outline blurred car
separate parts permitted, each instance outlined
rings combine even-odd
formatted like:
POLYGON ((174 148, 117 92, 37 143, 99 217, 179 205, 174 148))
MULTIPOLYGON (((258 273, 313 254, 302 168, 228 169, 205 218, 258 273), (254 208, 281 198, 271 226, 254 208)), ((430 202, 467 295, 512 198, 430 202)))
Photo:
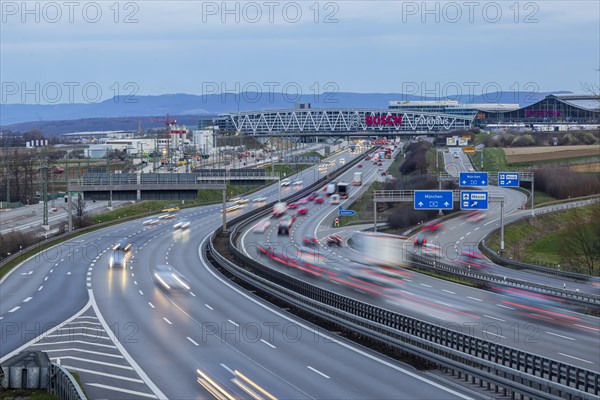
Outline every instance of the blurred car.
POLYGON ((314 202, 318 204, 322 204, 324 200, 322 199, 324 198, 318 197, 314 199, 314 202))
POLYGON ((387 174, 387 172, 386 171, 382 171, 381 174, 381 176, 386 176, 387 174))
POLYGON ((254 228, 253 232, 256 233, 263 233, 269 228, 271 224, 269 220, 267 219, 266 219, 257 224, 254 228))
POLYGON ((299 186, 303 184, 303 181, 301 180, 297 180, 293 182, 294 187, 295 186, 299 186))
POLYGON ((168 265, 159 265, 154 268, 153 269, 152 273, 154 281, 163 289, 168 290, 189 290, 190 288, 186 278, 177 271, 172 267, 168 265))
POLYGON ((307 208, 300 208, 302 209, 298 209, 297 213, 300 215, 304 215, 307 214, 308 210, 307 208))
POLYGON ((330 245, 334 245, 341 246, 343 241, 343 239, 338 235, 330 235, 328 236, 327 237, 327 243, 330 245))
POLYGON ((298 204, 296 203, 289 203, 288 206, 288 208, 293 209, 297 208, 298 206, 298 204))
POLYGON ((444 223, 442 222, 437 222, 439 223, 433 222, 428 224, 427 224, 422 227, 422 230, 428 230, 432 232, 433 232, 443 227, 444 223))
POLYGON ((152 219, 145 220, 143 223, 143 225, 154 225, 158 223, 160 221, 156 218, 152 218, 152 219))
POLYGON ((467 221, 472 222, 477 222, 484 218, 486 215, 486 214, 478 210, 474 211, 473 211, 466 214, 467 220, 467 221))
POLYGON ((161 211, 167 213, 174 212, 180 210, 180 208, 178 207, 169 207, 164 209, 161 211))
POLYGON ((289 186, 291 185, 291 181, 289 179, 285 179, 281 181, 280 185, 283 186, 289 186))
POLYGON ((378 166, 382 166, 382 162, 380 160, 377 164, 378 166))
POLYGON ((466 251, 462 251, 460 254, 465 257, 473 259, 484 259, 483 254, 480 253, 475 251, 471 252, 466 251))
POLYGON ((313 237, 306 237, 306 236, 302 238, 303 243, 306 245, 310 246, 314 246, 318 244, 319 242, 317 238, 313 237))
POLYGON ((125 240, 123 240, 118 242, 113 245, 112 249, 115 250, 120 250, 127 251, 131 250, 133 244, 125 240))
POLYGON ((175 215, 170 213, 165 213, 167 214, 163 214, 158 217, 160 219, 170 219, 175 217, 175 215))
POLYGON ((358 164, 357 167, 357 168, 361 168, 364 166, 362 164, 358 164))
POLYGON ((109 268, 126 268, 127 266, 128 261, 131 257, 131 253, 125 251, 118 249, 120 250, 114 250, 111 255, 109 259, 109 268))
POLYGON ((308 196, 307 199, 310 201, 314 201, 318 196, 318 194, 314 192, 308 196))
POLYGON ((414 241, 414 245, 417 246, 425 245, 427 242, 427 238, 425 234, 421 232, 415 237, 414 241))
POLYGON ((264 202, 268 199, 265 197, 258 197, 253 200, 255 202, 264 202))
POLYGON ((294 218, 286 218, 282 220, 281 220, 278 226, 278 235, 289 235, 290 232, 294 221, 294 218))
POLYGON ((174 229, 185 229, 189 228, 190 224, 190 222, 186 220, 182 220, 175 223, 173 226, 174 229))

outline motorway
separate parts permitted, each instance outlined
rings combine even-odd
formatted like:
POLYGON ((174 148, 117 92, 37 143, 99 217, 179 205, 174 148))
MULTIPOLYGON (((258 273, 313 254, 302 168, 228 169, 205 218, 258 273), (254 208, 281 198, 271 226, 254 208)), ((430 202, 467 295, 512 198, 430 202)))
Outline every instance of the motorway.
MULTIPOLYGON (((421 372, 320 329, 285 312, 240 289, 214 272, 203 259, 200 247, 221 222, 220 204, 179 211, 176 220, 162 220, 154 225, 133 221, 87 234, 28 260, 0 282, 0 323, 2 360, 24 348, 47 350, 54 361, 78 371, 90 398, 205 398, 216 392, 220 398, 248 398, 256 396, 264 398, 407 398, 449 399, 473 397, 468 391, 448 387, 443 380, 421 372), (190 282, 190 288, 179 292, 160 290, 152 278, 150 269, 159 264, 167 264, 177 269, 190 282), (125 238, 133 243, 133 257, 125 269, 107 268, 113 243, 125 238), (188 230, 173 230, 174 223, 185 219, 192 223, 188 230)), ((261 204, 256 198, 266 197, 271 201, 294 191, 294 187, 280 188, 275 185, 251 195, 245 209, 232 212, 230 218, 261 204)), ((307 184, 323 173, 314 167, 302 172, 301 179, 307 184)), ((351 156, 344 151, 333 158, 349 160, 351 156)))
MULTIPOLYGON (((297 218, 289 235, 278 235, 276 222, 263 232, 258 231, 261 221, 249 227, 241 238, 241 249, 268 266, 333 291, 410 316, 515 348, 555 359, 595 371, 600 371, 600 352, 596 344, 600 341, 600 324, 598 318, 578 313, 560 303, 545 299, 538 301, 486 291, 415 273, 402 269, 391 270, 371 266, 364 255, 347 246, 347 240, 355 231, 351 228, 332 228, 338 205, 307 203, 308 213, 297 218), (345 239, 343 247, 328 246, 326 237, 333 233, 341 235, 345 239), (305 246, 302 237, 316 237, 320 242, 318 246, 305 246), (259 249, 269 247, 278 257, 271 257, 259 249), (295 261, 289 261, 280 255, 301 261, 300 268, 295 261)), ((499 216, 499 206, 493 205, 485 226, 469 223, 462 217, 448 220, 442 232, 435 237, 443 249, 472 248, 494 224, 499 216)), ((485 271, 542 283, 553 283, 562 289, 562 284, 550 277, 495 266, 488 262, 485 271)), ((517 209, 524 199, 519 191, 503 189, 502 193, 506 199, 505 210, 509 213, 517 209)), ((366 161, 362 169, 365 182, 379 177, 379 170, 366 161)), ((350 203, 364 191, 364 187, 351 189, 350 196, 342 205, 350 203)), ((349 171, 339 181, 351 182, 353 171, 349 171)), ((580 284, 581 290, 596 291, 594 286, 580 284)), ((388 167, 391 161, 385 161, 384 167, 388 167)))

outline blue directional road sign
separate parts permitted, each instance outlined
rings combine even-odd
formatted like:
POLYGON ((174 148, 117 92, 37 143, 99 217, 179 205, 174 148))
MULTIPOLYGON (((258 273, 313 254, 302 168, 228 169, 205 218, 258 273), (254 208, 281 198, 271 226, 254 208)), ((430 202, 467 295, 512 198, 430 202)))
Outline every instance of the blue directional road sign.
POLYGON ((515 172, 499 172, 498 175, 498 186, 503 187, 518 187, 519 185, 519 173, 515 172))
POLYGON ((459 185, 461 187, 469 186, 470 187, 488 187, 488 172, 460 172, 459 185))
POLYGON ((355 214, 357 213, 353 210, 345 210, 344 211, 343 206, 339 206, 338 211, 338 215, 341 216, 350 216, 355 214))
POLYGON ((460 194, 460 205, 461 210, 483 210, 488 209, 488 199, 489 199, 487 191, 461 191, 460 194))
POLYGON ((446 209, 450 210, 453 209, 453 192, 449 190, 427 191, 421 190, 415 190, 414 193, 414 209, 421 209, 425 210, 432 209, 446 209))

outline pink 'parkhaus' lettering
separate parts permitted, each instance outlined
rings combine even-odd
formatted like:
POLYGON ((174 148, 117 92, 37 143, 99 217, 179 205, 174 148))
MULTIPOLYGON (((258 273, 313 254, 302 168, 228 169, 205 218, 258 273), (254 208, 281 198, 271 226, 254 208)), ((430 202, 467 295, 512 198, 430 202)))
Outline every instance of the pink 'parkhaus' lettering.
POLYGON ((526 110, 525 116, 528 117, 559 117, 562 115, 561 114, 560 110, 526 110))
POLYGON ((378 116, 366 115, 365 118, 365 122, 367 126, 380 126, 401 125, 402 123, 402 115, 393 116, 378 116))

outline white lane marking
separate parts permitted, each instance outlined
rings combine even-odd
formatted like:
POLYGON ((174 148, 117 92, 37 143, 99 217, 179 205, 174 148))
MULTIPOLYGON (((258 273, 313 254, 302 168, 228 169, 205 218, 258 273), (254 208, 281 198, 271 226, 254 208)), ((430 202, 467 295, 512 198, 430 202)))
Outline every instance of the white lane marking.
POLYGON ((453 305, 439 301, 434 301, 437 303, 441 305, 443 305, 449 307, 454 307, 453 305))
POLYGON ((103 376, 109 377, 114 379, 118 379, 133 382, 140 383, 144 383, 142 380, 133 378, 124 377, 119 375, 115 375, 91 370, 84 369, 82 368, 65 365, 62 366, 70 370, 72 369, 81 372, 103 376))
POLYGON ((0 320, 4 319, 4 317, 0 317, 0 320))
POLYGON ((137 285, 138 284, 137 281, 134 280, 134 284, 137 285))
MULTIPOLYGON (((46 352, 54 352, 69 351, 73 351, 86 353, 99 355, 107 357, 119 358, 121 359, 125 358, 122 355, 96 351, 88 350, 77 348, 62 348, 60 349, 47 349, 43 351, 46 352)), ((46 343, 44 344, 48 344, 50 343, 46 343)))
POLYGON ((547 334, 562 338, 570 340, 575 341, 575 339, 570 337, 565 336, 558 334, 552 332, 546 331, 547 334))
POLYGON ((478 227, 473 230, 476 231, 480 229, 480 227, 478 227))
MULTIPOLYGON (((242 290, 237 288, 227 280, 221 277, 206 264, 202 256, 202 248, 208 239, 208 235, 197 248, 199 259, 207 272, 224 285, 245 299, 283 319, 300 327, 316 335, 364 357, 379 363, 391 369, 402 373, 429 385, 459 398, 472 400, 472 398, 457 391, 449 388, 415 373, 411 370, 403 368, 374 355, 361 350, 356 347, 343 342, 318 330, 316 330, 296 319, 293 319, 279 311, 262 303, 242 290)), ((149 383, 155 386, 148 378, 149 383)), ((161 393, 163 397, 167 397, 161 393)))
POLYGON ((228 322, 229 322, 234 325, 234 326, 239 327, 239 326, 240 325, 235 322, 229 319, 228 322))
POLYGON ((433 286, 426 284, 420 283, 421 286, 423 286, 431 288, 433 286))
POLYGON ((215 310, 210 306, 211 305, 205 304, 205 308, 206 307, 211 310, 215 310))
MULTIPOLYGON (((459 241, 464 239, 464 236, 462 236, 459 240, 459 241)), ((458 243, 458 242, 457 241, 457 243, 458 243)))
POLYGON ((82 358, 81 357, 69 356, 61 356, 60 359, 62 360, 67 359, 84 362, 101 365, 108 366, 114 368, 124 369, 129 370, 133 370, 133 368, 129 366, 122 365, 111 363, 94 360, 82 358))
POLYGON ((198 346, 200 345, 191 338, 190 337, 186 337, 187 339, 188 340, 193 344, 196 346, 198 346))
POLYGON ((18 310, 19 308, 20 310, 20 306, 17 306, 12 309, 7 312, 12 313, 18 310))
POLYGON ((268 342, 262 339, 260 339, 260 341, 272 348, 276 348, 277 347, 268 342))
POLYGON ((133 395, 143 397, 152 398, 156 399, 158 397, 154 395, 154 394, 136 391, 107 385, 98 383, 86 383, 86 385, 94 386, 97 387, 105 389, 133 395))
POLYGON ((44 281, 47 281, 48 279, 48 277, 46 277, 45 276, 44 281))
POLYGON ((480 301, 484 301, 483 300, 469 296, 467 296, 467 298, 477 301, 482 302, 480 301))
POLYGON ((234 371, 232 370, 226 365, 222 363, 220 365, 229 372, 233 375, 235 375, 234 371))
POLYGON ((573 324, 576 326, 583 328, 592 330, 596 331, 600 331, 600 329, 595 328, 591 327, 578 324, 573 324))
POLYGON ((48 272, 53 273, 53 269, 52 269, 48 272))
POLYGON ((483 316, 488 318, 503 322, 507 322, 505 320, 495 317, 487 315, 484 314, 483 316))
POLYGON ((330 379, 331 378, 327 375, 321 372, 310 366, 307 366, 307 368, 320 375, 328 379, 330 379))
POLYGON ((165 317, 163 317, 163 320, 170 325, 172 325, 172 322, 165 317))
POLYGON ((156 307, 150 302, 148 302, 148 305, 152 308, 154 309, 156 307))
POLYGON ((137 291, 141 294, 139 295, 143 295, 143 292, 140 290, 137 291))
MULTIPOLYGON (((117 348, 113 345, 109 345, 105 344, 97 343, 81 340, 71 340, 67 341, 52 341, 51 344, 72 344, 77 343, 81 344, 90 345, 107 348, 115 349, 117 348)), ((44 346, 50 344, 46 342, 39 342, 41 343, 36 343, 29 345, 32 346, 44 346)), ((39 340, 43 339, 40 336, 39 340)))
POLYGON ((484 334, 488 334, 499 337, 505 339, 506 337, 502 335, 492 332, 487 331, 483 331, 484 334))
POLYGON ((497 306, 508 309, 514 310, 515 308, 507 306, 500 304, 496 304, 497 306))
POLYGON ((576 357, 567 354, 561 353, 557 353, 560 355, 570 358, 574 359, 591 364, 595 364, 591 361, 586 360, 576 357))
POLYGON ((67 272, 67 275, 71 275, 71 272, 67 272))
POLYGON ((442 289, 442 291, 447 293, 455 295, 456 293, 452 291, 444 289, 442 289))
POLYGON ((193 292, 189 292, 191 296, 192 295, 193 297, 197 297, 196 296, 193 292))
POLYGON ((22 301, 24 302, 22 303, 26 303, 30 301, 33 297, 28 297, 22 301))
POLYGON ((465 235, 467 236, 471 234, 471 232, 469 232, 465 235))

